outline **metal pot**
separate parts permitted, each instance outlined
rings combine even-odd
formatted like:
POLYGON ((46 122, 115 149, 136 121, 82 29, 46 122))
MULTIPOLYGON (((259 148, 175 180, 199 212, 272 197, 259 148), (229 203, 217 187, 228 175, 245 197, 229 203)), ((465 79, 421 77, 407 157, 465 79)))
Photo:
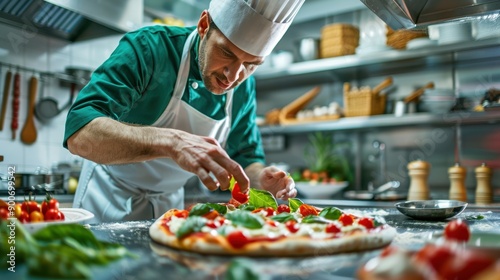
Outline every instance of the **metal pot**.
MULTIPOLYGON (((64 174, 48 174, 26 173, 15 173, 14 176, 15 180, 14 185, 16 189, 26 191, 24 192, 33 191, 45 191, 59 189, 63 190, 65 179, 64 174)), ((2 177, 2 181, 7 181, 7 177, 2 177)))

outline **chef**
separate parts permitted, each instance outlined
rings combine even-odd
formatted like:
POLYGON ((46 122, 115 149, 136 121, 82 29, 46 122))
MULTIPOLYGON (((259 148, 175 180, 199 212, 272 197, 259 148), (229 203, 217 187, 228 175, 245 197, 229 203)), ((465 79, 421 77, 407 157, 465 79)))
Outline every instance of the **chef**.
POLYGON ((109 58, 95 70, 87 86, 83 88, 68 113, 65 129, 64 145, 72 153, 85 158, 73 206, 86 209, 95 214, 94 222, 152 219, 160 216, 170 208, 184 208, 184 183, 195 174, 208 190, 227 190, 233 176, 245 193, 251 187, 268 190, 278 198, 287 199, 296 196, 295 183, 285 172, 272 166, 266 166, 259 132, 255 122, 256 112, 255 80, 251 75, 270 53, 287 30, 305 0, 212 0, 208 9, 201 13, 197 26, 185 28, 159 25, 145 27, 125 35, 109 58))

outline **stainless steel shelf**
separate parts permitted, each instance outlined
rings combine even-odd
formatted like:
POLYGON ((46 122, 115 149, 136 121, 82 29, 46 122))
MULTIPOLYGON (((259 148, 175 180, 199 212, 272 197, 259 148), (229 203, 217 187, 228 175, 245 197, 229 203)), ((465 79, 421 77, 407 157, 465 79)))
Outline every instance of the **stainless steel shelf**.
MULTIPOLYGON (((399 68, 405 66, 402 64, 394 65, 394 62, 408 62, 413 65, 418 64, 425 64, 436 65, 451 61, 456 62, 474 60, 478 59, 478 56, 464 55, 454 55, 455 53, 472 50, 485 49, 492 47, 500 46, 500 36, 492 38, 452 44, 432 46, 418 49, 406 50, 391 50, 360 55, 360 54, 314 60, 310 61, 295 63, 285 68, 277 69, 258 69, 254 75, 258 81, 263 81, 286 77, 316 74, 329 71, 344 70, 353 68, 358 69, 365 68, 368 66, 377 66, 377 68, 399 68)), ((488 52, 488 56, 500 56, 497 51, 488 52)))
POLYGON ((462 125, 482 123, 500 123, 500 111, 480 112, 454 112, 440 115, 425 113, 420 113, 397 117, 390 115, 381 115, 343 118, 333 121, 326 121, 314 123, 307 123, 294 125, 278 126, 264 126, 260 127, 261 134, 265 135, 276 134, 288 134, 321 131, 335 131, 340 130, 363 129, 419 125, 445 125, 464 124, 462 125))

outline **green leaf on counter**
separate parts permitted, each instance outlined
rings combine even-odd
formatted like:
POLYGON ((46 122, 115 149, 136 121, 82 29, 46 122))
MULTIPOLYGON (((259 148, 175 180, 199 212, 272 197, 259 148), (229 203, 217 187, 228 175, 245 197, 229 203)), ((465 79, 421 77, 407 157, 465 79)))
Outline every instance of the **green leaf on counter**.
POLYGON ((481 220, 485 218, 483 215, 479 214, 477 215, 471 215, 465 216, 465 219, 469 221, 474 220, 481 220))
MULTIPOLYGON (((49 225, 32 235, 27 231, 21 223, 17 222, 15 230, 16 234, 15 244, 16 252, 16 265, 26 263, 29 275, 38 277, 59 278, 69 278, 74 279, 91 277, 90 270, 92 265, 105 265, 115 260, 128 256, 136 257, 120 244, 99 241, 90 230, 79 224, 63 224, 49 225)), ((3 238, 7 227, 3 223, 0 232, 1 240, 8 240, 3 238)), ((2 247, 2 256, 4 256, 3 251, 2 247)))
POLYGON ((21 224, 15 219, 10 219, 8 220, 0 220, 0 255, 0 267, 5 267, 10 266, 9 261, 10 256, 7 254, 15 254, 16 264, 25 262, 31 254, 30 252, 35 245, 36 247, 36 242, 22 226, 18 226, 21 224), (13 232, 13 235, 10 233, 13 232))
POLYGON ((181 238, 192 233, 196 232, 200 232, 202 227, 205 226, 207 219, 204 218, 199 216, 189 216, 180 227, 176 234, 176 237, 181 238))
POLYGON ((269 191, 250 188, 249 191, 249 202, 247 203, 257 208, 263 208, 272 207, 275 211, 279 205, 274 197, 269 191))
POLYGON ((292 212, 296 212, 303 203, 300 199, 296 198, 291 198, 289 199, 289 203, 290 211, 292 212))
POLYGON ((314 223, 323 224, 327 224, 331 223, 331 220, 318 216, 312 215, 308 215, 310 216, 307 216, 302 219, 302 223, 314 223))
POLYGON ((325 207, 318 215, 320 216, 330 220, 338 220, 341 215, 342 215, 342 211, 339 209, 335 207, 325 207))
POLYGON ((241 210, 235 210, 237 211, 230 212, 226 214, 225 218, 231 221, 233 224, 245 227, 246 228, 253 229, 257 229, 262 228, 265 222, 263 218, 260 216, 247 211, 241 210))
POLYGON ((258 274, 254 272, 251 268, 255 266, 247 259, 237 258, 239 259, 233 259, 229 264, 228 268, 226 272, 225 279, 232 280, 258 280, 260 279, 258 274))
POLYGON ((295 217, 292 214, 283 212, 271 217, 271 219, 279 222, 282 223, 292 220, 296 221, 295 217))
POLYGON ((223 215, 227 212, 227 207, 224 205, 219 204, 215 203, 199 203, 194 206, 193 207, 189 213, 189 216, 202 216, 214 210, 223 215))

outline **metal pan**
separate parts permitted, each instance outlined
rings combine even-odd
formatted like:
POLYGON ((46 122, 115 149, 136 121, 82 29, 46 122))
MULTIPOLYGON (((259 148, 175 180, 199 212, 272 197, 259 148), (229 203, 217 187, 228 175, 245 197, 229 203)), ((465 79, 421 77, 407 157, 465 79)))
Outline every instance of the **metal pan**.
POLYGON ((409 201, 397 203, 395 205, 398 210, 403 214, 414 219, 421 220, 443 220, 454 217, 458 215, 464 211, 468 204, 468 203, 460 201, 454 200, 416 200, 412 201, 409 201))

